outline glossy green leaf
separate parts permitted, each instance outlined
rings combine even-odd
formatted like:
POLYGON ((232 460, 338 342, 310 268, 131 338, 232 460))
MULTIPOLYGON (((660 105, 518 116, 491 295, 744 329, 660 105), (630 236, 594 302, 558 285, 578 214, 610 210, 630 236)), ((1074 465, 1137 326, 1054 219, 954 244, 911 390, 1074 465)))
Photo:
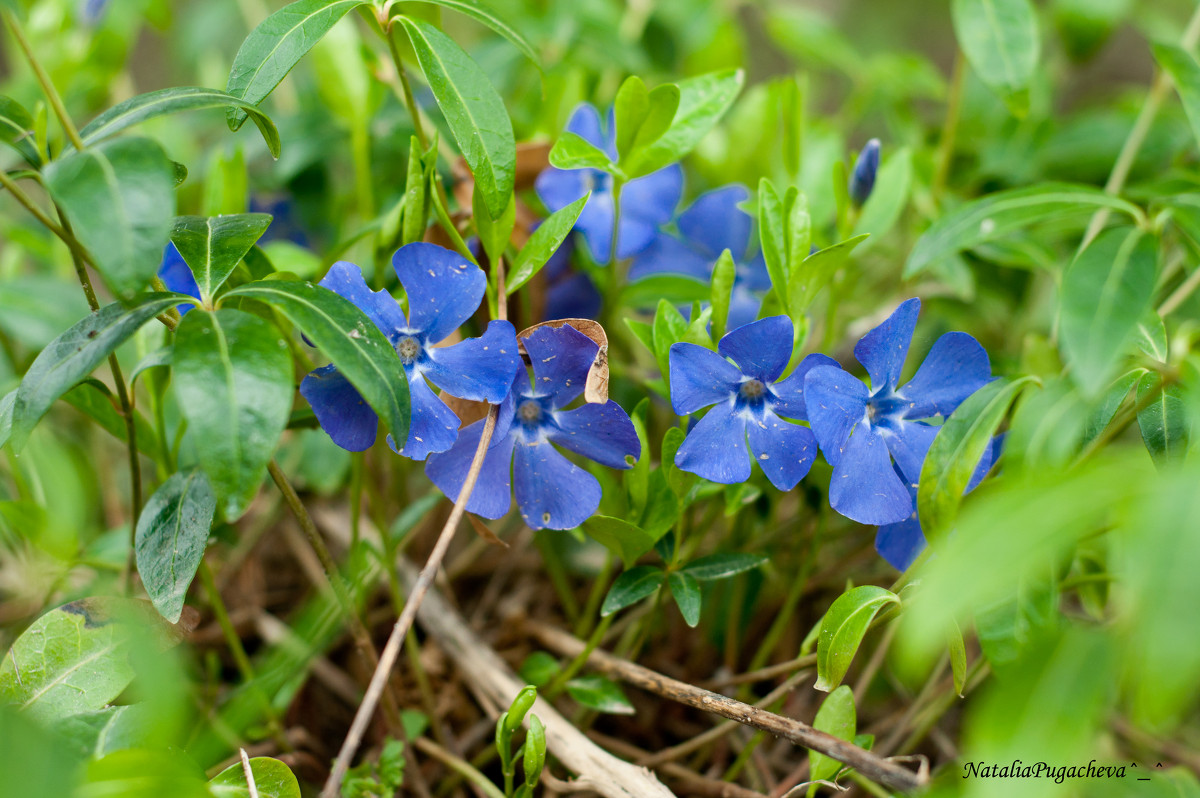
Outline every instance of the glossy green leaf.
POLYGON ((659 590, 665 579, 665 573, 652 565, 635 566, 625 571, 615 580, 607 593, 601 608, 601 616, 607 616, 651 596, 659 590))
POLYGON ((651 145, 637 163, 637 173, 646 174, 679 160, 690 152, 717 123, 733 103, 744 84, 744 73, 740 68, 709 73, 679 81, 676 85, 679 91, 678 107, 673 116, 669 129, 651 145))
POLYGON ((555 143, 548 156, 551 165, 560 169, 575 169, 590 168, 608 171, 614 171, 613 165, 605 152, 576 134, 569 132, 563 132, 555 143))
MULTIPOLYGON (((234 58, 226 89, 228 94, 254 105, 261 103, 314 45, 343 17, 367 0, 298 0, 273 13, 261 22, 243 42, 234 58)), ((228 113, 229 126, 234 130, 240 128, 248 114, 242 108, 231 108, 228 113)))
POLYGON ((1200 143, 1200 64, 1192 54, 1181 48, 1167 43, 1159 42, 1152 45, 1155 58, 1162 69, 1170 75, 1182 104, 1196 141, 1200 143))
POLYGON ((193 470, 188 472, 179 472, 168 478, 148 500, 139 517, 135 537, 136 565, 145 589, 156 609, 171 623, 179 622, 188 589, 202 561, 216 509, 216 498, 204 472, 193 470))
MULTIPOLYGON (((254 757, 249 760, 251 771, 257 794, 261 798, 300 798, 301 791, 296 777, 284 762, 270 757, 254 757)), ((251 795, 247 781, 243 763, 239 762, 222 771, 209 781, 209 790, 215 798, 247 798, 251 795)))
POLYGON ((540 61, 537 54, 529 43, 522 35, 503 20, 491 9, 476 0, 406 0, 406 2, 427 3, 453 10, 471 18, 485 25, 511 42, 532 62, 541 69, 540 61))
POLYGON ((1142 352, 1161 363, 1167 363, 1169 355, 1167 333, 1163 320, 1156 311, 1151 310, 1145 314, 1136 326, 1133 336, 1134 343, 1142 352))
POLYGON ((149 119, 185 111, 224 107, 248 115, 260 131, 273 157, 279 158, 281 146, 279 134, 272 120, 256 106, 259 100, 251 101, 217 90, 199 87, 174 87, 138 95, 122 102, 99 115, 79 132, 84 144, 92 144, 149 119))
POLYGON ((879 169, 874 187, 855 224, 853 232, 854 236, 866 234, 872 237, 860 246, 860 253, 871 247, 894 227, 908 203, 913 174, 912 153, 908 148, 904 148, 884 159, 879 169))
POLYGON ((352 303, 329 290, 311 283, 285 280, 265 280, 238 287, 224 295, 223 301, 236 297, 253 298, 267 303, 290 319, 338 368, 377 413, 395 440, 407 440, 410 410, 407 378, 395 350, 374 324, 352 303))
POLYGON ((289 417, 293 395, 293 368, 288 346, 274 326, 253 314, 226 308, 212 313, 197 309, 185 315, 176 332, 173 366, 175 394, 194 441, 200 465, 206 473, 226 520, 233 521, 240 517, 257 492, 289 417))
POLYGON ((92 256, 96 267, 113 293, 126 298, 149 283, 159 267, 175 213, 175 170, 159 143, 144 138, 126 137, 103 142, 80 152, 71 153, 47 165, 44 175, 47 188, 70 222, 76 236, 92 256))
POLYGON ((700 558, 689 563, 683 570, 691 576, 698 580, 707 581, 726 579, 741 573, 755 569, 765 564, 769 559, 763 555, 748 553, 719 553, 700 558))
POLYGON ((935 540, 948 532, 956 514, 964 493, 1011 404, 1022 389, 1035 380, 1031 376, 1012 381, 996 379, 981 388, 965 400, 943 424, 928 451, 920 475, 917 503, 918 513, 924 533, 929 540, 935 540))
POLYGON ((271 224, 272 216, 264 213, 245 213, 209 217, 193 216, 180 216, 175 218, 171 238, 183 259, 191 269, 203 298, 210 302, 216 292, 246 254, 255 244, 271 224))
POLYGON ((849 589, 836 599, 822 620, 817 645, 817 662, 818 676, 814 688, 829 692, 839 685, 851 663, 876 614, 887 604, 899 604, 900 600, 895 594, 883 588, 865 585, 849 589))
POLYGON ((731 294, 736 276, 736 266, 730 250, 726 249, 721 254, 714 266, 710 283, 710 306, 712 310, 712 337, 718 341, 726 332, 731 294))
POLYGON ((580 705, 598 712, 609 714, 632 715, 635 710, 617 684, 603 676, 593 675, 571 679, 566 685, 567 692, 580 705))
POLYGON ((1105 208, 1126 214, 1136 222, 1141 222, 1145 216, 1137 206, 1092 187, 1062 183, 1042 183, 1037 185, 994 193, 969 202, 938 219, 921 237, 910 254, 902 276, 909 278, 925 271, 936 261, 953 255, 958 252, 1001 237, 1035 223, 1057 222, 1105 208))
POLYGON ((668 584, 671 594, 685 621, 691 627, 696 627, 700 619, 702 598, 700 582, 686 571, 676 571, 670 573, 668 577, 668 584))
POLYGON ((507 294, 511 296, 537 273, 561 246, 574 227, 575 223, 591 195, 590 192, 582 197, 549 216, 532 233, 514 259, 506 284, 507 294))
POLYGON ((766 177, 760 179, 758 194, 758 230, 762 253, 771 282, 776 294, 785 305, 790 298, 787 289, 789 281, 789 269, 787 261, 786 232, 786 209, 788 196, 794 196, 795 190, 790 188, 783 197, 766 177))
POLYGON ((1154 294, 1157 272, 1157 247, 1154 239, 1133 228, 1112 228, 1102 233, 1083 250, 1067 270, 1063 280, 1061 306, 1062 346, 1074 380, 1087 396, 1096 396, 1111 380, 1116 367, 1123 356, 1138 324, 1149 310, 1154 294))
POLYGON ((499 219, 512 199, 515 176, 516 152, 511 122, 502 100, 481 68, 451 39, 431 24, 401 16, 400 21, 407 33, 435 98, 483 196, 492 219, 499 219))
POLYGON ((1178 384, 1169 386, 1164 390, 1160 390, 1161 377, 1153 372, 1142 375, 1137 387, 1137 400, 1139 404, 1155 396, 1137 415, 1138 425, 1145 445, 1155 462, 1159 466, 1181 461, 1186 455, 1191 437, 1191 422, 1188 415, 1188 397, 1184 389, 1178 384))
POLYGON ((584 522, 583 528, 587 535, 606 547, 610 552, 619 557, 627 567, 632 567, 639 557, 651 550, 658 538, 636 525, 622 519, 599 515, 595 515, 584 522))
POLYGON ((191 298, 180 294, 155 293, 141 295, 130 308, 117 302, 103 307, 66 331, 45 347, 28 369, 15 395, 12 410, 11 442, 15 451, 20 451, 33 428, 57 399, 86 377, 112 352, 146 322, 162 312, 191 298))
POLYGON ((12 146, 32 166, 36 168, 43 162, 34 142, 34 120, 26 109, 10 97, 0 95, 0 142, 12 146))
POLYGON ((1035 10, 1030 0, 954 0, 952 4, 952 18, 959 45, 980 80, 1005 101, 1015 114, 1023 116, 1029 108, 1029 86, 1036 68, 1040 49, 1039 34, 1035 10))
MULTIPOLYGON (((813 727, 843 740, 853 741, 856 735, 856 711, 853 692, 849 686, 843 685, 830 692, 821 705, 813 722, 813 727)), ((810 750, 809 755, 810 766, 808 779, 812 781, 823 780, 833 780, 845 766, 839 761, 810 750)), ((810 797, 815 793, 817 785, 812 785, 809 790, 810 797)))

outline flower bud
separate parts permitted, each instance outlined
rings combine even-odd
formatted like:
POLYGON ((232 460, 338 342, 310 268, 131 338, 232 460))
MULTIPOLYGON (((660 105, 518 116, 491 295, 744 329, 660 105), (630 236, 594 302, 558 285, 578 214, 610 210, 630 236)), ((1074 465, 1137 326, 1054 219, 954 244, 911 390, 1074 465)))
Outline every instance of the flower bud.
POLYGON ((863 206, 873 190, 880 161, 880 141, 876 139, 870 139, 859 154, 855 163, 849 186, 849 192, 851 199, 856 206, 863 206))

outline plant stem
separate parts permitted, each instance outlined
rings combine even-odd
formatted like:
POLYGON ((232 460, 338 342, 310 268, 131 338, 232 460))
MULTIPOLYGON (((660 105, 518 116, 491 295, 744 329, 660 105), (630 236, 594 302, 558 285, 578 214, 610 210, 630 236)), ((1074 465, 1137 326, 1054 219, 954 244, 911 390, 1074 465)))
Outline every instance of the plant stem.
POLYGON ((423 151, 429 149, 429 141, 422 124, 420 112, 416 104, 411 86, 404 67, 398 44, 396 40, 394 27, 389 20, 386 28, 382 29, 382 34, 388 45, 394 65, 395 65, 402 90, 403 99, 410 115, 418 141, 423 151))
POLYGON ((56 236, 62 240, 66 241, 66 235, 62 228, 58 225, 40 208, 32 200, 4 171, 0 169, 0 185, 9 191, 18 202, 24 207, 42 224, 46 227, 56 236))
POLYGON ((23 52, 64 131, 77 151, 85 150, 85 146, 58 93, 46 72, 36 58, 15 15, 7 10, 2 13, 7 26, 23 52))
POLYGON ((567 682, 575 676, 583 666, 591 654, 597 647, 613 621, 614 615, 609 615, 602 619, 593 631, 583 648, 564 669, 560 671, 543 692, 547 698, 552 699, 559 695, 565 687, 567 682))
POLYGON ((478 787, 490 798, 505 798, 505 793, 497 787, 482 773, 468 762, 457 756, 425 737, 420 737, 415 742, 415 746, 423 752, 437 759, 478 787))
POLYGON ((965 80, 966 66, 962 50, 958 49, 955 56, 946 114, 939 140, 937 168, 931 187, 931 193, 935 201, 939 198, 945 187, 953 158, 961 109, 961 103, 965 80))

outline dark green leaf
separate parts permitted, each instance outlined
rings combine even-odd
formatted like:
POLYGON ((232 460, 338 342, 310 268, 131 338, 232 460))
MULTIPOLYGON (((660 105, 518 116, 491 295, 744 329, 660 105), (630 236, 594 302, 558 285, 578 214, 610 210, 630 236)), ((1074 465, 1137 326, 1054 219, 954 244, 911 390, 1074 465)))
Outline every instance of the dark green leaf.
POLYGON ((572 679, 567 682, 566 688, 571 697, 579 704, 589 709, 608 714, 633 715, 635 710, 618 686, 610 680, 602 676, 594 675, 572 679))
POLYGON ((441 110, 483 196, 492 219, 499 219, 512 199, 515 176, 516 150, 511 123, 503 102, 483 71, 454 41, 431 25, 422 21, 401 17, 422 69, 441 110))
POLYGON ((880 609, 889 604, 899 604, 899 597, 887 590, 876 586, 866 585, 848 590, 836 599, 822 620, 817 645, 817 658, 818 678, 814 686, 818 690, 830 691, 839 685, 854 657, 873 619, 880 609))
POLYGON ((1155 240, 1132 228, 1112 228, 1102 233, 1083 250, 1067 270, 1062 282, 1061 321, 1063 350, 1074 380, 1086 396, 1094 396, 1111 382, 1115 368, 1123 356, 1138 324, 1149 309, 1154 293, 1157 274, 1157 250, 1155 240))
POLYGON ((174 167, 159 144, 149 139, 129 137, 104 142, 80 152, 71 153, 51 163, 45 170, 45 182, 52 197, 62 208, 80 242, 91 253, 96 267, 114 294, 126 298, 147 284, 159 268, 175 211, 174 167))
MULTIPOLYGON (((813 727, 843 740, 852 741, 856 735, 856 711, 853 692, 849 686, 842 685, 831 692, 822 703, 813 722, 813 727)), ((820 753, 809 750, 810 769, 809 780, 833 780, 845 765, 820 753)), ((817 785, 811 785, 809 795, 814 794, 817 785)))
POLYGON ((569 132, 563 132, 555 143, 549 154, 549 163, 557 168, 569 170, 573 169, 592 168, 607 171, 614 171, 613 165, 605 152, 576 134, 569 132))
POLYGON ((1029 85, 1036 69, 1040 45, 1035 9, 1029 0, 953 0, 952 17, 959 44, 981 81, 1005 101, 1016 115, 1024 116, 1029 106, 1029 85))
POLYGON ((171 238, 183 259, 191 269, 203 298, 210 302, 218 289, 271 224, 272 217, 264 213, 246 213, 210 217, 180 216, 175 218, 171 238))
MULTIPOLYGON (((284 762, 270 757, 254 757, 249 760, 251 772, 254 780, 257 795, 261 798, 300 798, 301 791, 296 777, 284 762)), ((209 789, 215 798, 248 798, 251 794, 248 786, 243 763, 239 762, 222 771, 209 782, 209 789)))
POLYGON ((1180 47, 1160 42, 1152 45, 1155 57, 1162 69, 1170 75, 1182 103, 1196 141, 1200 143, 1200 65, 1194 56, 1180 47))
POLYGON ((510 41, 541 70, 540 60, 528 41, 509 25, 497 16, 494 11, 475 0, 407 0, 405 1, 433 4, 459 12, 485 25, 510 41))
POLYGON ((175 394, 194 441, 200 464, 208 477, 226 520, 233 521, 240 517, 257 492, 289 417, 293 393, 292 361, 286 343, 274 326, 253 314, 226 308, 212 313, 197 309, 185 315, 176 332, 173 365, 175 394))
MULTIPOLYGON (((261 103, 314 45, 348 12, 363 4, 367 0, 297 0, 270 15, 253 30, 241 45, 233 61, 226 90, 228 94, 254 105, 261 103)), ((240 108, 231 108, 227 116, 231 129, 237 130, 245 121, 248 113, 240 108)))
POLYGON ((507 294, 511 296, 540 270, 566 239, 591 195, 589 193, 552 214, 536 228, 514 259, 506 284, 507 294))
POLYGON ((601 616, 607 616, 646 598, 657 592, 665 580, 665 573, 654 566, 642 565, 626 570, 616 579, 606 595, 601 610, 601 616))
POLYGON ((0 141, 13 147, 32 166, 36 168, 43 162, 34 143, 34 120, 26 109, 10 97, 0 95, 0 141))
POLYGON ((689 563, 683 570, 696 579, 707 581, 726 579, 761 566, 767 562, 768 558, 762 555, 747 553, 719 553, 700 558, 689 563))
POLYGON ((154 293, 141 295, 131 308, 118 303, 113 303, 88 316, 46 346, 28 369, 16 393, 13 406, 11 442, 15 451, 20 451, 33 428, 54 402, 67 391, 90 374, 105 358, 148 320, 170 308, 192 298, 179 294, 154 293))
POLYGON ((610 552, 619 557, 627 567, 631 567, 639 558, 653 547, 657 538, 645 530, 622 519, 600 515, 596 515, 588 519, 583 525, 584 531, 592 538, 606 547, 610 552))
POLYGON ((1177 384, 1161 389, 1161 376, 1151 371, 1140 378, 1137 389, 1137 400, 1140 404, 1151 396, 1156 397, 1138 413, 1138 424, 1147 450, 1159 466, 1181 461, 1186 455, 1191 435, 1191 424, 1188 415, 1188 398, 1183 388, 1177 384))
POLYGON ((289 318, 337 366, 339 370, 358 390, 383 421, 395 440, 407 440, 410 410, 407 379, 396 351, 374 324, 352 303, 329 290, 307 282, 276 280, 265 280, 238 287, 224 295, 225 300, 236 296, 257 299, 269 304, 289 318))
POLYGON ((699 624, 701 609, 701 587, 696 578, 685 571, 677 571, 669 574, 668 583, 671 595, 689 627, 695 627, 699 624))
POLYGON ((677 82, 679 93, 678 106, 668 130, 652 144, 638 160, 637 169, 639 173, 646 174, 676 161, 687 155, 716 124, 732 104, 741 90, 745 75, 739 68, 700 75, 677 82))
POLYGON ((217 90, 198 87, 174 87, 138 95, 116 105, 101 114, 79 132, 85 144, 92 144, 142 122, 157 117, 184 111, 223 107, 238 111, 244 120, 246 113, 259 129, 273 157, 279 158, 281 144, 278 131, 270 118, 256 107, 261 98, 251 101, 217 90))
POLYGON ((137 569, 150 600, 164 618, 173 623, 179 622, 188 589, 202 561, 216 508, 216 498, 205 474, 200 469, 187 472, 178 472, 165 481, 146 503, 138 519, 135 544, 137 569))
POLYGON ((1043 183, 1034 186, 998 192, 969 202, 940 218, 920 238, 910 254, 903 273, 905 279, 922 273, 936 261, 950 256, 958 252, 1001 237, 1034 223, 1053 222, 1105 208, 1125 213, 1139 223, 1145 216, 1137 206, 1092 187, 1060 183, 1043 183))

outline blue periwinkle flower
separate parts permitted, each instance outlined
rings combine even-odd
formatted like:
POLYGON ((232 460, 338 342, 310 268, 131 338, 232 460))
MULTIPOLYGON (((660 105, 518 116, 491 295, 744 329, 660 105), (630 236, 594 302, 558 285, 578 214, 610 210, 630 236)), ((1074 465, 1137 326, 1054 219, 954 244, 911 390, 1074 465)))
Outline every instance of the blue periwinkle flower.
POLYGON ((728 327, 732 329, 753 322, 761 307, 761 298, 755 293, 770 289, 770 280, 761 251, 751 257, 752 218, 739 205, 749 199, 749 191, 741 185, 731 185, 702 194, 678 217, 676 224, 679 235, 660 231, 648 248, 635 257, 629 273, 630 279, 635 280, 656 274, 670 273, 683 274, 705 282, 710 280, 716 262, 724 250, 729 249, 735 263, 735 279, 730 299, 728 327))
POLYGON ((910 382, 897 388, 915 327, 921 301, 914 298, 902 303, 891 316, 857 342, 854 355, 870 374, 871 389, 843 369, 826 365, 812 369, 804 379, 809 421, 825 458, 834 468, 829 491, 831 506, 840 513, 862 523, 885 525, 901 522, 912 515, 914 504, 908 488, 918 482, 922 464, 939 427, 920 420, 950 415, 961 402, 992 379, 988 354, 972 336, 959 332, 947 333, 938 339, 910 382))
POLYGON ((871 138, 866 144, 858 156, 850 179, 849 188, 850 199, 859 207, 865 203, 873 190, 880 162, 880 140, 871 138))
MULTIPOLYGON (((176 247, 173 242, 168 242, 164 250, 162 262, 158 270, 157 274, 168 290, 201 299, 200 290, 191 270, 176 247)), ((195 305, 188 303, 177 306, 181 315, 193 309, 195 305)))
POLYGON ((543 269, 546 289, 543 316, 546 320, 573 318, 595 319, 599 315, 602 304, 602 296, 588 275, 575 269, 570 262, 575 249, 575 237, 571 234, 547 261, 543 269))
POLYGON ((90 25, 98 22, 110 4, 110 0, 84 0, 81 4, 81 15, 84 22, 90 25))
MULTIPOLYGON (((431 391, 426 379, 450 395, 474 401, 501 402, 521 361, 512 324, 506 321, 491 321, 483 336, 442 347, 435 346, 456 331, 477 310, 486 288, 486 277, 479 268, 454 252, 426 242, 404 245, 393 257, 393 266, 408 297, 408 317, 389 293, 369 289, 357 265, 337 261, 320 284, 356 304, 374 323, 396 349, 409 383, 412 415, 408 438, 398 453, 417 460, 449 448, 457 438, 460 421, 453 411, 431 391)), ((332 364, 312 371, 301 383, 300 392, 311 405, 321 425, 337 445, 349 451, 364 451, 376 441, 378 417, 350 382, 332 364)), ((397 449, 389 435, 388 444, 397 449)))
MULTIPOLYGON (((540 327, 523 340, 533 368, 532 384, 525 370, 519 370, 500 408, 496 429, 466 510, 486 518, 500 518, 511 506, 511 483, 522 518, 533 529, 572 529, 595 513, 603 494, 596 478, 558 453, 553 444, 607 466, 622 469, 631 467, 627 459, 640 456, 640 444, 632 422, 622 408, 611 400, 604 404, 585 404, 574 409, 565 408, 584 391, 588 372, 599 346, 570 326, 540 327)), ((458 497, 482 433, 484 420, 465 427, 449 451, 429 457, 425 474, 449 497, 458 497)))
MULTIPOLYGON (((574 227, 583 234, 594 262, 604 264, 610 260, 615 210, 611 176, 600 170, 590 168, 563 170, 552 167, 540 173, 535 182, 535 190, 550 211, 557 211, 584 196, 588 191, 592 193, 574 227)), ((660 226, 670 221, 682 195, 683 174, 678 164, 673 164, 645 176, 630 181, 622 188, 617 256, 623 259, 633 256, 651 244, 660 226)), ((602 124, 599 112, 590 104, 582 104, 573 112, 566 131, 576 134, 607 153, 611 161, 617 159, 615 126, 610 115, 607 129, 602 124)))
POLYGON ((742 326, 721 337, 717 353, 692 343, 676 343, 670 348, 669 367, 672 406, 679 415, 687 415, 710 405, 716 405, 691 429, 676 455, 674 465, 714 482, 730 484, 748 480, 751 470, 747 447, 772 484, 780 490, 790 490, 806 475, 816 455, 817 446, 811 430, 784 419, 806 420, 805 376, 813 367, 837 368, 836 360, 820 354, 808 355, 786 380, 778 381, 792 354, 793 326, 787 316, 774 316, 742 326))

